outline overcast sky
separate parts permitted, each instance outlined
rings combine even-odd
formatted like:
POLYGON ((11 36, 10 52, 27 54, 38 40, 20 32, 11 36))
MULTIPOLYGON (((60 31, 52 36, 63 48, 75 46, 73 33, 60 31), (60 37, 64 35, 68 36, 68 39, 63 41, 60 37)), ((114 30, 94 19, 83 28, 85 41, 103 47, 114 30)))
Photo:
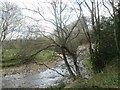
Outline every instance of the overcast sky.
MULTIPOLYGON (((47 2, 51 2, 51 0, 0 0, 0 2, 9 1, 7 2, 12 2, 16 4, 21 8, 27 8, 36 10, 38 7, 44 10, 44 17, 53 19, 53 14, 52 16, 51 11, 50 4, 46 3, 47 2)), ((23 10, 23 14, 26 16, 28 16, 32 17, 36 19, 41 19, 40 15, 34 13, 26 10, 23 10)), ((53 30, 53 26, 49 23, 43 21, 39 23, 45 28, 44 29, 51 31, 53 30)), ((65 3, 68 3, 68 5, 70 8, 73 4, 75 8, 76 7, 79 6, 75 3, 73 3, 77 0, 61 0, 65 3)), ((103 15, 109 16, 109 14, 106 9, 102 6, 102 8, 100 5, 100 14, 103 15)), ((87 7, 83 5, 83 9, 84 13, 85 16, 89 16, 91 15, 87 7)), ((75 18, 76 12, 69 13, 68 11, 64 13, 65 15, 69 14, 73 14, 71 18, 71 21, 68 22, 71 22, 75 20, 75 18)), ((29 19, 26 19, 28 23, 32 23, 33 22, 29 19)), ((90 2, 90 0, 86 0, 90 6, 91 6, 89 2, 90 2)), ((82 1, 84 0, 79 0, 82 1)), ((99 1, 101 0, 97 0, 99 1)))
MULTIPOLYGON (((52 16, 51 11, 50 4, 46 3, 47 2, 51 2, 51 0, 1 0, 0 2, 5 2, 6 1, 11 2, 16 4, 21 8, 27 8, 36 10, 38 7, 42 9, 43 9, 45 14, 44 13, 44 17, 53 19, 53 14, 52 16)), ((54 27, 54 26, 49 23, 44 21, 40 21, 39 24, 41 25, 42 30, 44 27, 44 31, 45 29, 47 32, 51 31, 49 32, 53 31, 54 27)), ((27 10, 22 10, 23 14, 23 15, 31 17, 37 20, 38 18, 38 20, 41 19, 40 15, 37 14, 29 11, 27 10)), ((27 21, 26 22, 31 24, 34 23, 30 18, 25 20, 27 21)), ((63 3, 68 2, 70 3, 70 1, 74 2, 72 1, 74 0, 62 0, 65 2, 63 3)), ((17 33, 13 33, 15 34, 11 36, 15 36, 15 37, 19 35, 17 33)), ((74 18, 72 16, 71 20, 72 22, 74 18)), ((19 34, 21 37, 23 33, 19 33, 19 34)), ((12 35, 10 34, 7 36, 9 37, 12 35)), ((66 12, 65 15, 66 13, 66 15, 70 13, 66 12)), ((70 5, 69 3, 68 5, 70 5)))
MULTIPOLYGON (((24 8, 36 9, 37 7, 41 7, 45 9, 43 10, 47 10, 46 13, 47 13, 46 16, 52 17, 50 16, 49 7, 50 7, 49 4, 45 3, 42 2, 51 2, 51 0, 0 0, 0 2, 8 1, 11 2, 16 3, 19 7, 24 8)), ((88 9, 84 7, 83 9, 84 9, 85 16, 91 15, 90 14, 88 9)), ((108 14, 105 12, 107 12, 105 8, 101 7, 100 8, 101 13, 99 14, 108 14)), ((64 2, 69 2, 69 4, 72 4, 70 2, 74 2, 77 0, 61 0, 64 2)), ((30 15, 30 12, 24 11, 25 16, 26 15, 30 15)), ((91 4, 89 2, 92 0, 85 0, 89 3, 87 4, 91 4)), ((84 0, 78 0, 82 2, 84 0)), ((106 1, 107 3, 107 0, 103 0, 106 1)), ((102 0, 97 0, 100 1, 102 0)), ((118 0, 114 0, 116 1, 118 0)), ((34 14, 33 16, 35 16, 34 14)))
MULTIPOLYGON (((43 9, 44 13, 43 11, 44 14, 44 17, 52 19, 54 18, 52 14, 51 15, 52 10, 51 9, 51 5, 48 3, 45 2, 51 2, 51 0, 1 0, 1 2, 7 1, 12 2, 16 4, 21 8, 27 8, 36 10, 39 6, 40 9, 43 9)), ((24 15, 26 16, 30 16, 31 17, 36 18, 36 20, 41 19, 40 15, 29 11, 27 10, 22 10, 24 15)), ((75 3, 72 3, 76 1, 74 0, 62 0, 63 2, 68 4, 68 7, 72 7, 69 5, 73 5, 75 3)), ((64 12, 64 15, 62 16, 66 15, 73 14, 71 18, 71 21, 75 21, 72 19, 76 19, 73 17, 77 15, 74 15, 77 13, 75 12, 70 13, 68 11, 64 12)), ((88 10, 86 8, 86 12, 84 7, 84 13, 85 11, 86 15, 90 15, 88 10)), ((44 22, 41 23, 44 25, 48 24, 47 25, 49 24, 45 22, 44 22), (47 24, 44 24, 45 23, 47 24)), ((31 23, 30 19, 27 19, 28 23, 30 20, 30 24, 31 23)), ((78 6, 77 4, 76 6, 78 6)))

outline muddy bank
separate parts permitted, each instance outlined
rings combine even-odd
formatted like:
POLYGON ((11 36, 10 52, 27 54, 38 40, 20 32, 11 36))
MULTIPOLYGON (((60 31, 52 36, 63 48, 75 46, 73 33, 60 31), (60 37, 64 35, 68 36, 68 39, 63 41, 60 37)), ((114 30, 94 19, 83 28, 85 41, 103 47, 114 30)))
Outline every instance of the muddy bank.
MULTIPOLYGON (((34 63, 30 63, 32 64, 17 66, 19 67, 16 66, 4 68, 3 67, 1 71, 3 76, 15 74, 20 73, 27 73, 25 72, 32 73, 36 73, 44 71, 48 69, 46 66, 42 65, 38 65, 34 63)), ((44 62, 47 66, 52 67, 58 66, 57 65, 58 60, 57 60, 55 61, 44 62)))

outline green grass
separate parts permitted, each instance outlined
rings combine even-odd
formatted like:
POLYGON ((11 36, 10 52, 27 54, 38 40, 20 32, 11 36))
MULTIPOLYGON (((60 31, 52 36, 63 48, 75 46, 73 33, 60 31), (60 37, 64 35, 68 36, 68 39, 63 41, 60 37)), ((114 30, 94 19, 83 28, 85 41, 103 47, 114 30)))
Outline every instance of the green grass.
POLYGON ((47 51, 43 51, 36 56, 36 59, 40 61, 44 61, 42 62, 47 61, 55 60, 55 52, 54 51, 46 50, 47 51))
POLYGON ((92 64, 92 63, 88 57, 87 59, 85 59, 83 63, 85 66, 87 70, 87 72, 88 70, 90 74, 93 75, 92 64))
MULTIPOLYGON (((120 88, 118 84, 119 84, 120 77, 119 79, 118 77, 118 71, 119 73, 118 66, 118 62, 115 61, 117 60, 113 60, 103 71, 104 72, 96 73, 97 74, 93 73, 91 75, 91 79, 88 80, 80 79, 77 80, 71 84, 66 85, 66 87, 64 88, 95 88, 95 89, 96 90, 96 88, 119 88, 118 87, 120 88)), ((86 61, 84 62, 87 67, 88 65, 88 69, 92 68, 91 67, 90 65, 92 64, 88 61, 89 62, 86 61)), ((91 89, 93 90, 95 90, 93 89, 91 89)))
POLYGON ((50 90, 48 89, 54 90, 52 89, 58 90, 63 89, 65 87, 65 83, 63 82, 62 82, 57 85, 48 87, 47 89, 50 90))
POLYGON ((10 60, 21 50, 17 49, 8 49, 10 50, 5 50, 3 54, 2 63, 2 67, 8 67, 17 65, 21 64, 20 60, 10 60))
POLYGON ((18 49, 11 49, 4 51, 3 56, 3 60, 8 60, 14 57, 19 51, 18 49))
POLYGON ((67 88, 118 88, 118 74, 114 73, 106 73, 102 72, 104 73, 100 73, 98 74, 93 76, 90 80, 86 81, 85 81, 81 79, 80 79, 73 83, 67 86, 67 88))
MULTIPOLYGON (((2 67, 7 67, 19 65, 23 64, 22 60, 21 59, 17 59, 17 58, 14 60, 10 60, 18 54, 22 55, 20 57, 24 59, 26 56, 30 56, 31 54, 36 53, 34 51, 27 53, 29 52, 23 52, 18 49, 11 49, 9 50, 4 51, 3 55, 4 53, 2 61, 2 67)), ((55 60, 55 55, 54 51, 46 50, 41 52, 37 55, 36 56, 36 60, 40 62, 50 61, 51 60, 55 60)))
POLYGON ((9 67, 19 65, 23 64, 22 63, 21 61, 14 60, 10 60, 8 61, 7 61, 3 63, 2 62, 2 67, 9 67))

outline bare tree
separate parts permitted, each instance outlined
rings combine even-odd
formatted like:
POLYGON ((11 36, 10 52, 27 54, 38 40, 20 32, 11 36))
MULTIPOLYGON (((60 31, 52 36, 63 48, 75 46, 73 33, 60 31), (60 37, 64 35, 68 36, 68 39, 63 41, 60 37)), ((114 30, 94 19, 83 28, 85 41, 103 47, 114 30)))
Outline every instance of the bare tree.
MULTIPOLYGON (((93 55, 93 51, 92 40, 90 30, 88 27, 89 27, 87 23, 87 21, 84 15, 84 12, 82 7, 81 4, 80 6, 81 2, 77 0, 77 4, 79 5, 79 10, 82 12, 81 17, 81 21, 80 19, 81 23, 80 24, 82 25, 82 29, 84 33, 89 45, 90 59, 93 60, 94 56, 93 55)), ((86 1, 84 0, 83 4, 84 2, 91 14, 91 18, 92 26, 93 31, 96 31, 95 24, 95 20, 94 17, 95 19, 94 14, 95 14, 94 11, 94 2, 90 2, 92 3, 92 8, 90 8, 90 7, 86 1)))
POLYGON ((10 33, 11 33, 16 30, 16 32, 18 28, 19 30, 19 28, 21 25, 20 26, 22 18, 22 13, 20 9, 17 5, 10 2, 4 2, 2 3, 1 1, 0 14, 0 18, 1 32, 1 38, 0 36, 1 41, 4 41, 6 39, 6 35, 10 33))
POLYGON ((22 13, 20 9, 17 5, 10 2, 0 2, 0 40, 1 44, 0 42, 1 45, 2 55, 3 53, 2 57, 4 57, 4 49, 5 49, 3 45, 5 44, 3 44, 5 40, 7 37, 8 35, 8 39, 12 39, 10 38, 13 37, 15 32, 18 32, 19 31, 21 26, 22 26, 22 20, 23 16, 22 18, 22 13))
MULTIPOLYGON (((56 36, 57 42, 55 39, 55 41, 58 45, 60 48, 62 52, 62 54, 64 58, 64 60, 69 72, 72 76, 73 77, 75 77, 74 73, 73 73, 67 60, 66 53, 67 52, 71 57, 72 55, 73 61, 76 69, 76 73, 79 77, 80 75, 80 73, 79 68, 77 64, 77 57, 76 50, 71 50, 72 46, 72 41, 78 36, 80 32, 79 32, 72 37, 72 35, 74 32, 75 30, 76 32, 75 28, 77 25, 80 19, 80 12, 79 15, 77 18, 77 21, 73 24, 71 28, 68 29, 66 23, 65 24, 63 18, 62 20, 63 14, 63 12, 66 8, 65 9, 66 5, 63 6, 62 1, 60 0, 57 2, 53 1, 51 5, 52 5, 54 13, 55 13, 54 17, 55 19, 55 23, 56 29, 55 29, 57 37, 56 36), (68 44, 70 44, 69 46, 68 48, 68 44)), ((77 49, 78 46, 76 46, 76 49, 77 49)))
MULTIPOLYGON (((79 67, 77 63, 78 62, 77 59, 77 49, 80 44, 81 43, 76 43, 76 46, 75 43, 73 43, 76 38, 80 35, 81 29, 76 29, 76 26, 77 28, 79 22, 80 22, 81 15, 81 11, 78 12, 75 7, 71 6, 68 6, 70 5, 61 1, 63 0, 52 0, 52 2, 48 3, 50 6, 49 8, 51 8, 51 13, 53 18, 52 19, 48 18, 46 18, 43 12, 45 11, 40 9, 42 8, 37 7, 37 9, 36 10, 32 10, 27 8, 27 10, 32 11, 40 15, 44 21, 51 24, 55 27, 54 32, 54 33, 47 32, 50 34, 50 37, 43 32, 41 32, 42 35, 52 42, 52 45, 54 45, 54 47, 58 47, 62 54, 64 59, 63 59, 68 70, 71 76, 75 79, 77 77, 81 77, 79 67), (66 54, 67 56, 67 54, 71 56, 72 57, 75 69, 75 74, 73 71, 69 63, 68 62, 66 54), (69 23, 72 23, 72 24, 71 26, 69 23), (75 46, 75 47, 73 50, 72 48, 75 46), (71 21, 71 19, 73 19, 72 22, 71 21), (74 24, 73 22, 74 19, 74 24), (74 15, 74 18, 73 17, 74 15)), ((80 5, 83 3, 79 4, 80 5)), ((39 21, 38 19, 37 21, 39 21)))

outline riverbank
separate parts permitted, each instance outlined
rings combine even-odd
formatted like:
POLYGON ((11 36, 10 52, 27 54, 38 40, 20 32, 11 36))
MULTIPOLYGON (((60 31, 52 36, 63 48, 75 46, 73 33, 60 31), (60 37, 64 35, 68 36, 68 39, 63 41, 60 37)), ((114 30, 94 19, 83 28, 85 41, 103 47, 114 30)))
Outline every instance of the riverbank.
MULTIPOLYGON (((2 70, 2 75, 4 76, 9 75, 16 74, 19 73, 17 74, 22 73, 28 72, 32 73, 36 73, 46 71, 44 70, 48 69, 46 66, 42 65, 38 65, 34 63, 29 63, 31 64, 25 65, 15 66, 3 68, 2 68, 1 72, 2 70)), ((45 64, 49 67, 51 67, 51 68, 56 66, 57 65, 57 61, 59 60, 54 60, 56 61, 47 61, 43 63, 45 64)))
MULTIPOLYGON (((68 75, 69 77, 69 74, 65 65, 64 61, 61 59, 59 60, 58 58, 58 61, 45 63, 48 67, 52 67, 50 68, 52 69, 46 68, 46 70, 41 68, 40 66, 38 69, 39 70, 35 72, 33 69, 28 69, 28 71, 26 67, 25 71, 27 72, 13 73, 4 75, 2 79, 3 83, 3 85, 2 83, 3 88, 21 88, 25 87, 24 88, 28 87, 31 88, 31 87, 38 88, 36 87, 41 88, 46 88, 48 87, 57 85, 61 83, 62 82, 69 82, 68 75), (31 72, 33 71, 36 73, 31 72)), ((78 63, 80 67, 79 67, 81 71, 81 74, 83 78, 89 78, 89 76, 83 64, 82 65, 83 61, 83 60, 82 57, 78 63)), ((70 65, 73 65, 73 61, 71 57, 68 56, 67 59, 70 65)), ((74 72, 75 67, 71 68, 74 72)), ((28 68, 33 68, 33 65, 32 67, 28 66, 30 67, 28 68)), ((10 71, 13 72, 15 71, 10 71)), ((36 69, 35 67, 34 69, 36 69)), ((16 70, 15 68, 14 70, 16 70)))
MULTIPOLYGON (((55 85, 58 84, 58 86, 52 87, 49 88, 59 88, 61 89, 66 88, 85 88, 119 88, 119 80, 120 80, 118 76, 118 71, 119 73, 118 65, 120 65, 116 62, 114 61, 118 61, 116 59, 111 62, 102 72, 98 73, 93 73, 91 67, 92 69, 92 66, 89 60, 90 59, 85 59, 83 63, 85 66, 90 75, 90 79, 84 79, 82 78, 78 79, 71 83, 65 83, 63 82, 64 78, 60 75, 54 71, 50 70, 44 66, 43 65, 29 64, 26 69, 26 66, 22 66, 21 70, 20 67, 10 67, 14 70, 12 71, 9 70, 11 69, 5 69, 8 70, 6 75, 3 81, 4 81, 4 87, 9 84, 10 86, 8 87, 32 87, 45 88, 55 84, 55 85), (15 83, 16 86, 15 86, 11 83, 15 83), (22 72, 22 74, 20 73, 18 72, 22 72), (10 73, 13 72, 15 73, 10 73), (28 73, 25 73, 26 72, 28 73)), ((61 59, 60 63, 58 59, 57 61, 53 61, 45 62, 45 64, 54 69, 65 75, 66 75, 66 69, 62 60, 61 59)), ((80 66, 84 67, 82 66, 80 62, 80 66)), ((84 70, 83 68, 82 70, 84 70)))
MULTIPOLYGON (((32 72, 28 71, 27 72, 23 72, 24 70, 22 72, 18 71, 21 73, 16 72, 18 73, 14 73, 8 74, 3 76, 2 81, 2 87, 5 88, 29 88, 27 87, 32 88, 45 88, 59 84, 63 79, 64 81, 64 77, 57 73, 58 72, 62 74, 62 75, 66 75, 67 74, 67 70, 66 69, 64 65, 64 67, 61 65, 59 64, 62 64, 62 61, 57 61, 59 62, 50 62, 46 63, 47 66, 51 68, 52 69, 45 68, 41 68, 41 65, 38 69, 38 71, 34 72, 36 71, 32 72)), ((32 70, 34 69, 29 69, 32 70)), ((15 70, 17 70, 16 68, 15 70)))
MULTIPOLYGON (((98 89, 101 88, 113 88, 114 90, 119 89, 120 89, 120 87, 119 80, 120 82, 119 73, 119 61, 118 63, 116 59, 117 58, 113 59, 113 61, 107 66, 106 67, 102 72, 98 73, 92 73, 91 71, 91 78, 87 80, 81 78, 74 81, 75 82, 69 83, 61 87, 59 85, 58 87, 62 89, 65 88, 63 89, 69 88, 73 89, 78 88, 87 88, 84 90, 89 90, 91 87, 91 90, 97 90, 98 87, 98 89)), ((89 60, 87 63, 88 66, 92 66, 90 65, 88 65, 89 60)), ((88 67, 89 71, 90 73, 90 67, 88 67)))

